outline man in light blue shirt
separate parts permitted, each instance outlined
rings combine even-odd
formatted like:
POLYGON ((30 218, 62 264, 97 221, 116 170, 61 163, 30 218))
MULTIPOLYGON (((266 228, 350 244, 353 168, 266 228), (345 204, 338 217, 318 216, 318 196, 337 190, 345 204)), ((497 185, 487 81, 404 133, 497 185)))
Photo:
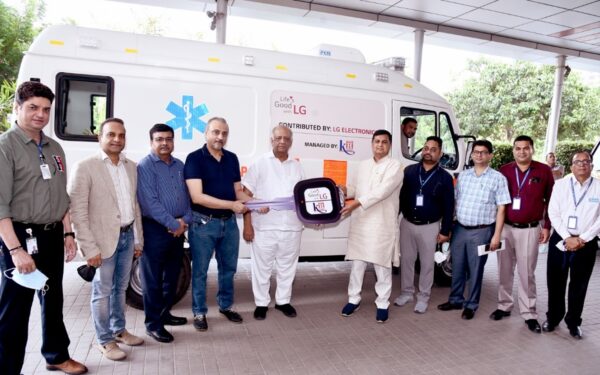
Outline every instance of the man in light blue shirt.
POLYGON ((451 291, 448 302, 439 305, 438 309, 443 311, 463 309, 462 318, 468 320, 472 319, 479 304, 484 267, 487 260, 487 255, 478 256, 477 246, 481 245, 489 245, 490 250, 499 249, 505 213, 505 205, 511 202, 506 179, 501 173, 488 167, 493 156, 493 148, 491 142, 484 140, 479 140, 473 143, 472 157, 474 164, 473 168, 462 172, 459 176, 455 192, 456 200, 456 214, 458 223, 454 227, 450 246, 452 261, 452 278, 451 291), (467 280, 469 284, 469 292, 467 300, 463 295, 467 280))
POLYGON ((166 124, 156 124, 150 129, 151 153, 142 159, 138 166, 138 187, 137 194, 142 213, 145 242, 145 249, 140 261, 146 326, 148 335, 160 342, 172 342, 174 337, 163 327, 167 325, 182 325, 187 323, 187 318, 171 316, 170 310, 174 301, 184 249, 184 233, 191 220, 191 206, 189 194, 183 176, 184 163, 171 155, 174 149, 174 130, 166 124))

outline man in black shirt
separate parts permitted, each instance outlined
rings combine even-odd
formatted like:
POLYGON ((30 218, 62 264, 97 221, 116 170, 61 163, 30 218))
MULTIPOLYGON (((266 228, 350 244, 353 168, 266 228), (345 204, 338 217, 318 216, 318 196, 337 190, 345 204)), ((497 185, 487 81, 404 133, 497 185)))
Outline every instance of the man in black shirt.
POLYGON ((402 306, 412 301, 415 293, 414 280, 414 266, 418 254, 420 261, 420 272, 417 299, 414 311, 418 313, 423 313, 427 310, 434 273, 434 255, 437 243, 447 242, 449 238, 454 208, 454 189, 451 175, 442 168, 438 162, 442 154, 442 140, 435 136, 429 136, 422 150, 422 159, 420 163, 412 165, 406 168, 404 181, 400 195, 400 206, 403 217, 400 225, 401 261, 401 282, 402 290, 400 296, 395 301, 395 305, 402 306))

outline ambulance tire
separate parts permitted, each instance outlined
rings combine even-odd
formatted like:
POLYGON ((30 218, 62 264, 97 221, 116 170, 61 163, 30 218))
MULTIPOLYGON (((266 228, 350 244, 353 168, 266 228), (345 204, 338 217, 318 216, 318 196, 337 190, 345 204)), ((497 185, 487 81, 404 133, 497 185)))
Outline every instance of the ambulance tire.
MULTIPOLYGON (((126 302, 128 306, 142 310, 143 308, 143 299, 142 295, 143 291, 140 273, 139 258, 135 258, 133 262, 129 286, 126 292, 126 302)), ((189 253, 186 248, 182 262, 175 298, 174 304, 177 304, 186 294, 191 282, 192 273, 191 266, 191 259, 189 253)))

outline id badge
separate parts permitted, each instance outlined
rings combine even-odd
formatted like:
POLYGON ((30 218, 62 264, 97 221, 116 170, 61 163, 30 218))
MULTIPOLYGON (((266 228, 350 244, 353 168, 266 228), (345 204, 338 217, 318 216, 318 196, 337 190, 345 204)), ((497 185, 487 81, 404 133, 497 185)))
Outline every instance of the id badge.
POLYGON ((28 254, 32 255, 38 253, 38 249, 37 238, 35 237, 30 237, 26 239, 26 245, 28 254))
POLYGON ((40 165, 41 173, 42 171, 42 176, 44 180, 48 180, 51 179, 51 172, 48 164, 45 163, 40 165))
POLYGON ((513 200, 512 205, 512 209, 515 210, 520 210, 521 206, 521 198, 519 197, 514 197, 513 200))
POLYGON ((416 206, 418 207, 422 207, 424 203, 424 196, 422 194, 418 194, 416 197, 416 206))
POLYGON ((578 224, 578 220, 577 216, 569 216, 568 221, 568 226, 567 224, 568 229, 577 229, 578 224))

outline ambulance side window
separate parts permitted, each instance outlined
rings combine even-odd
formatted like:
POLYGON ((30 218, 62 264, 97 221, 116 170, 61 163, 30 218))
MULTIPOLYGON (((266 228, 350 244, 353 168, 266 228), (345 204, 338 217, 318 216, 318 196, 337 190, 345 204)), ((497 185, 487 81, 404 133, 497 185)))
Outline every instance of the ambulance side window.
POLYGON ((81 141, 97 141, 97 135, 100 124, 107 118, 112 117, 113 109, 113 98, 114 82, 112 77, 84 75, 65 73, 59 73, 57 77, 56 92, 55 131, 57 136, 62 139, 81 141))

